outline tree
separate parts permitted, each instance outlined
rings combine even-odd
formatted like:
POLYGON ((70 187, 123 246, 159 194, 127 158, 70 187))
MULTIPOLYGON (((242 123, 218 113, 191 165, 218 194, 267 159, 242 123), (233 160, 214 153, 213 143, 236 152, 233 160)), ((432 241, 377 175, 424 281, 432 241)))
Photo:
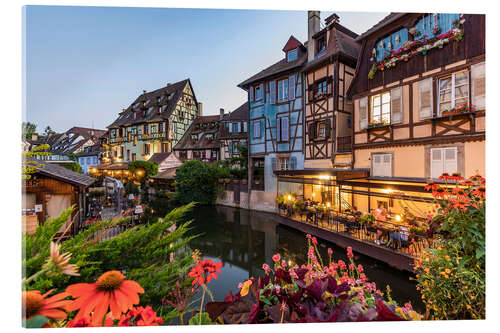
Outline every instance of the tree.
POLYGON ((135 175, 140 182, 143 183, 150 177, 157 174, 158 172, 158 165, 156 162, 140 161, 133 161, 135 162, 131 162, 128 166, 128 170, 134 175, 135 175))
POLYGON ((48 150, 50 149, 50 145, 44 144, 34 148, 30 151, 22 153, 23 160, 22 169, 22 179, 30 179, 32 174, 36 172, 37 169, 44 165, 36 160, 36 157, 41 156, 47 156, 51 154, 48 150))
POLYGON ((73 163, 63 163, 60 165, 72 171, 79 173, 81 173, 82 170, 80 164, 76 162, 71 162, 73 163))
MULTIPOLYGON (((92 281, 105 272, 111 270, 119 270, 130 280, 138 282, 147 292, 140 297, 141 304, 161 305, 161 297, 166 296, 177 280, 185 280, 188 271, 192 266, 192 261, 189 250, 186 244, 195 237, 184 235, 189 229, 189 223, 183 223, 183 216, 193 208, 192 204, 172 210, 162 219, 150 224, 135 226, 108 240, 101 239, 111 228, 125 220, 101 221, 91 224, 89 228, 62 243, 61 253, 68 252, 72 254, 71 262, 79 267, 80 276, 73 276, 63 275, 52 277, 41 275, 26 287, 31 290, 39 290, 43 293, 53 288, 57 292, 62 292, 68 284, 92 281), (172 230, 174 223, 176 228, 172 230)), ((66 222, 72 211, 71 207, 62 213, 59 217, 47 220, 45 224, 37 227, 36 231, 33 235, 23 234, 23 257, 22 261, 23 277, 29 277, 41 271, 45 262, 50 255, 50 244, 57 232, 66 222)))
POLYGON ((37 125, 29 122, 22 122, 22 136, 25 140, 29 140, 33 137, 31 136, 36 133, 36 129, 37 125))
POLYGON ((214 204, 217 196, 218 187, 217 182, 217 172, 213 167, 206 163, 195 160, 189 160, 177 169, 175 177, 177 187, 176 192, 177 200, 181 203, 197 202, 203 205, 209 205, 214 204))
POLYGON ((55 134, 56 132, 52 130, 50 126, 47 126, 44 131, 44 136, 48 136, 52 134, 55 134))

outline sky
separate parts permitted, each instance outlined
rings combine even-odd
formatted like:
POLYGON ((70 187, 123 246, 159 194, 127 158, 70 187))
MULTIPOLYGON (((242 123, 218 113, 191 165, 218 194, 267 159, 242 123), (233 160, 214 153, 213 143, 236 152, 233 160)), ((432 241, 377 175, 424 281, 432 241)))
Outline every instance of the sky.
MULTIPOLYGON (((143 90, 151 91, 190 77, 198 101, 203 103, 203 115, 218 114, 221 107, 230 112, 245 102, 248 94, 236 85, 284 57, 282 49, 291 34, 304 43, 307 37, 307 11, 188 9, 111 7, 26 6, 24 15, 25 47, 25 113, 22 120, 35 123, 40 134, 48 125, 57 132, 64 132, 73 126, 90 127, 104 129, 115 120, 119 112, 130 105, 143 90)), ((358 13, 336 12, 340 17, 340 23, 359 34, 365 31, 382 19, 388 13, 358 13)), ((333 12, 321 12, 322 21, 333 12)))

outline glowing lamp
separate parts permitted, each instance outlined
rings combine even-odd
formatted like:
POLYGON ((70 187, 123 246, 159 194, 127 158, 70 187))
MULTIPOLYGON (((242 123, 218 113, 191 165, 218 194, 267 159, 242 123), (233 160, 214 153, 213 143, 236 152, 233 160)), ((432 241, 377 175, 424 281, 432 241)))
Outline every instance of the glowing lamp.
POLYGON ((327 202, 327 207, 330 207, 331 206, 330 202, 327 202))
POLYGON ((400 220, 401 222, 401 216, 400 215, 396 215, 395 218, 395 220, 399 222, 400 220))
POLYGON ((290 202, 292 199, 291 195, 287 195, 289 196, 287 197, 290 202))

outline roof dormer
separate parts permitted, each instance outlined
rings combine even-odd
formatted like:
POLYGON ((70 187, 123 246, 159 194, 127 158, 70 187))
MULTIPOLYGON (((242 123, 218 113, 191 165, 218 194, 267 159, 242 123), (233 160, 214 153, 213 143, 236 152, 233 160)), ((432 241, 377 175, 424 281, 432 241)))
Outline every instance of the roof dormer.
POLYGON ((292 35, 287 42, 284 47, 283 50, 285 53, 287 62, 292 62, 298 59, 299 57, 299 48, 304 46, 303 45, 300 41, 299 41, 292 35))

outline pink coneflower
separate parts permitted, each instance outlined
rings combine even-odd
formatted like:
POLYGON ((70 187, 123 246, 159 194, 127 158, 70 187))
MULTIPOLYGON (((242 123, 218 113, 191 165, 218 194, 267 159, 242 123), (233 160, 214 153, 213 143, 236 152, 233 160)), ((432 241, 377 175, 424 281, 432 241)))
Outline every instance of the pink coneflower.
POLYGON ((43 268, 48 276, 55 276, 60 274, 64 274, 72 276, 79 276, 78 270, 78 266, 73 264, 69 264, 71 257, 71 253, 67 252, 63 254, 60 253, 61 244, 51 242, 50 247, 50 257, 48 258, 43 266, 43 268))

